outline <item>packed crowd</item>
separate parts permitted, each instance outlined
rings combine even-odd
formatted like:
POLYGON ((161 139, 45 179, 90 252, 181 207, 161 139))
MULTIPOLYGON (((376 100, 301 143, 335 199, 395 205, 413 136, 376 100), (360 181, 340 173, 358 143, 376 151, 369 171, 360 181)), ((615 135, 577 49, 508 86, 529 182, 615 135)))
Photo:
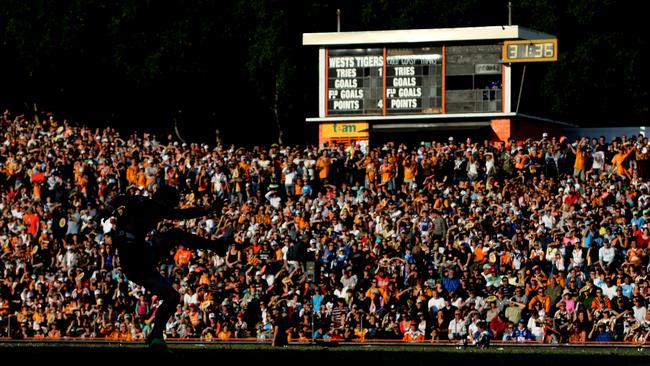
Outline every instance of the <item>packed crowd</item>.
POLYGON ((178 187, 184 207, 209 206, 214 198, 227 200, 221 215, 170 223, 202 236, 216 235, 227 227, 236 233, 224 258, 210 251, 188 250, 180 242, 158 269, 181 292, 181 303, 167 325, 167 337, 204 339, 271 338, 273 331, 286 331, 292 340, 330 339, 349 340, 392 339, 411 341, 448 340, 473 341, 482 332, 497 340, 552 342, 616 341, 643 342, 650 336, 648 258, 650 209, 648 140, 642 136, 575 140, 544 136, 537 140, 495 142, 447 141, 412 147, 392 143, 366 151, 357 146, 303 147, 274 145, 249 149, 178 142, 170 136, 160 139, 148 134, 123 135, 110 128, 93 130, 61 121, 51 115, 31 121, 6 111, 0 121, 0 253, 0 336, 46 338, 68 337, 142 340, 148 332, 159 300, 125 278, 111 241, 112 221, 99 214, 110 198, 121 193, 150 196, 162 184, 178 187))

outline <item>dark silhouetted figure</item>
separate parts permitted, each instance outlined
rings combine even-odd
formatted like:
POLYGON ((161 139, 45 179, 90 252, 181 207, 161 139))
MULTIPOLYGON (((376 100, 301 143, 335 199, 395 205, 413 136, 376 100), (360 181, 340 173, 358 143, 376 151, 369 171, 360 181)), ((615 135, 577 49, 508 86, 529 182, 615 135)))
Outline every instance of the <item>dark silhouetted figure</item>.
POLYGON ((159 222, 163 220, 181 220, 202 217, 221 211, 222 201, 217 201, 212 208, 197 208, 177 209, 180 199, 177 189, 169 186, 162 186, 154 192, 151 198, 139 195, 120 195, 113 199, 107 209, 108 214, 115 219, 111 238, 119 256, 121 268, 129 280, 144 287, 163 301, 155 312, 154 326, 151 332, 146 338, 146 343, 153 349, 168 350, 163 336, 166 324, 180 300, 180 295, 160 273, 157 268, 158 261, 163 255, 167 255, 175 245, 180 244, 191 249, 205 249, 214 251, 221 256, 225 255, 229 240, 233 235, 229 227, 226 233, 214 240, 207 239, 184 231, 175 227, 164 231, 156 231, 159 222))

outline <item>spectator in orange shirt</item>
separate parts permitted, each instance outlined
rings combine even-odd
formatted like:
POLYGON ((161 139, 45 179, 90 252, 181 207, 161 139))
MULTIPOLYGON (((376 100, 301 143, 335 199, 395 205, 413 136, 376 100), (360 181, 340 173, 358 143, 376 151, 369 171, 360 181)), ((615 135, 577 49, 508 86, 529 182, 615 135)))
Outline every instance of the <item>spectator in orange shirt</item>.
POLYGON ((618 176, 624 179, 630 180, 632 178, 631 175, 625 167, 624 163, 627 158, 635 149, 634 147, 629 147, 626 152, 622 148, 617 151, 615 155, 611 160, 612 164, 616 166, 616 172, 618 176))
POLYGON ((583 182, 585 178, 585 171, 587 162, 588 152, 586 151, 588 139, 582 138, 575 148, 572 144, 568 144, 569 147, 576 156, 574 164, 574 169, 573 176, 578 178, 583 182))
POLYGON ((193 253, 182 245, 179 245, 177 250, 174 256, 174 260, 177 266, 179 267, 183 267, 188 265, 193 256, 193 253))
POLYGON ((411 321, 410 324, 409 328, 404 332, 403 340, 407 342, 419 342, 424 340, 424 335, 417 327, 417 325, 415 321, 411 321))
POLYGON ((321 155, 318 159, 316 163, 316 168, 318 172, 319 179, 322 181, 328 178, 329 176, 330 171, 331 159, 328 155, 328 151, 324 150, 321 155))
POLYGON ((533 297, 530 301, 528 305, 529 310, 533 310, 535 305, 537 302, 541 303, 546 313, 549 313, 551 308, 551 301, 550 296, 546 295, 544 289, 545 288, 540 287, 537 291, 537 295, 533 297))

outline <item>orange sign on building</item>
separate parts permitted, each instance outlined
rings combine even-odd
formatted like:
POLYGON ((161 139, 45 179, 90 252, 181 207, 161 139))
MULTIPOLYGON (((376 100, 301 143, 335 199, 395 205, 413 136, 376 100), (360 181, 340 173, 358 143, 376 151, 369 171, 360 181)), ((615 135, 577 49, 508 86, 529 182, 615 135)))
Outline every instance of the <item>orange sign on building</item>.
POLYGON ((348 145, 354 142, 361 141, 368 141, 369 135, 369 124, 366 122, 336 122, 334 123, 323 123, 319 125, 319 146, 324 146, 326 142, 331 145, 341 143, 348 145))

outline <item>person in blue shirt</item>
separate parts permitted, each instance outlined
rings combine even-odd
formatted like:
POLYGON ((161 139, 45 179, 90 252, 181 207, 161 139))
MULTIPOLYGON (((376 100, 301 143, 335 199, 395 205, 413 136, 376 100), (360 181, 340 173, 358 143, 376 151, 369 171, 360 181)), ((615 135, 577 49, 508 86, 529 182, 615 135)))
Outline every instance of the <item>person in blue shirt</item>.
POLYGON ((446 277, 443 278, 443 285, 447 292, 451 293, 457 290, 460 285, 460 281, 459 278, 455 277, 455 271, 452 269, 448 269, 446 277))
POLYGON ((314 309, 319 310, 321 305, 324 298, 324 296, 319 286, 314 289, 315 294, 312 297, 312 301, 314 309))
POLYGON ((608 328, 606 324, 602 323, 595 323, 589 335, 589 339, 591 339, 596 342, 610 342, 614 340, 611 330, 608 328))
POLYGON ((484 320, 477 322, 477 330, 474 334, 473 341, 474 339, 474 345, 478 348, 489 348, 490 342, 494 337, 494 334, 491 329, 489 329, 486 322, 484 320))
POLYGON ((632 225, 636 225, 637 228, 642 227, 645 223, 645 219, 643 216, 639 216, 639 212, 640 211, 636 210, 634 211, 633 212, 633 216, 630 220, 630 224, 632 225))
POLYGON ((301 189, 301 194, 304 196, 310 197, 313 191, 312 187, 310 185, 306 180, 305 182, 301 189))
POLYGON ((515 340, 513 336, 514 331, 514 327, 512 322, 508 322, 506 329, 504 329, 502 339, 504 341, 513 341, 515 340))
POLYGON ((635 287, 636 287, 635 283, 634 283, 629 275, 625 275, 624 280, 624 282, 619 286, 622 290, 622 294, 630 300, 633 296, 635 287))
POLYGON ((318 327, 313 333, 313 339, 317 340, 318 339, 322 339, 324 338, 324 334, 322 326, 318 326, 318 327))
POLYGON ((582 230, 583 244, 583 248, 588 249, 591 245, 596 236, 590 220, 586 220, 584 224, 584 226, 582 230))
POLYGON ((533 340, 535 339, 532 333, 526 326, 526 322, 523 318, 518 321, 517 327, 513 330, 512 335, 512 340, 518 341, 520 342, 529 340, 533 340))

